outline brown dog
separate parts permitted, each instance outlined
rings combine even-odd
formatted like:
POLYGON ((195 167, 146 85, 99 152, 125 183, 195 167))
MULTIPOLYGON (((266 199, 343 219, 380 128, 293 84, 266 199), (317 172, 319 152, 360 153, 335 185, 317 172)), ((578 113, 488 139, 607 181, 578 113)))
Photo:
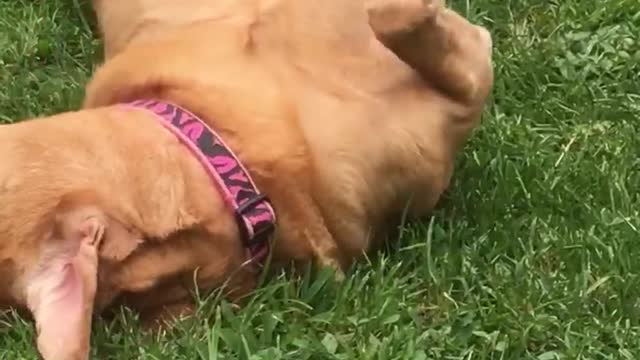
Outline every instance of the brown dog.
POLYGON ((150 112, 118 105, 132 100, 153 98, 174 102, 203 118, 237 154, 261 190, 269 196, 279 219, 272 250, 273 265, 312 261, 341 270, 379 242, 388 220, 408 209, 415 216, 431 210, 450 181, 455 155, 478 121, 493 81, 490 35, 434 0, 303 1, 299 0, 93 0, 105 44, 106 60, 87 88, 85 110, 0 127, 0 151, 7 155, 0 167, 0 303, 31 310, 37 323, 39 350, 46 360, 87 359, 92 315, 116 303, 124 303, 153 318, 164 311, 188 309, 192 288, 211 289, 225 286, 231 296, 243 295, 255 287, 256 273, 247 263, 236 220, 201 164, 173 134, 161 126, 150 112))

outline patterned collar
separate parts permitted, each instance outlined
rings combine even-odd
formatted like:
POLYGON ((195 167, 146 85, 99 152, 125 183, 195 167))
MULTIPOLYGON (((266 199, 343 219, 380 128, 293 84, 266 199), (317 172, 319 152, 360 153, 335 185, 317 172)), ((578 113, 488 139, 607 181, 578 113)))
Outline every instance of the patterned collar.
POLYGON ((276 223, 276 217, 274 209, 265 195, 261 194, 248 172, 236 156, 215 131, 210 128, 205 122, 193 114, 176 105, 162 101, 150 100, 139 100, 127 104, 132 107, 146 110, 154 114, 159 121, 188 147, 204 167, 211 178, 216 184, 225 201, 234 213, 243 242, 248 252, 248 258, 247 263, 262 265, 270 250, 270 238, 274 231, 276 223))

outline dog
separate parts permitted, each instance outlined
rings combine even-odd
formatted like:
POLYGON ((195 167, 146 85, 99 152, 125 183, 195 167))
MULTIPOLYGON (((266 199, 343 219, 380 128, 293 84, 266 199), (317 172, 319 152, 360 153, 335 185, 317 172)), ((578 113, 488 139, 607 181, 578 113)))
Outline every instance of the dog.
POLYGON ((254 233, 223 180, 216 184, 216 171, 208 171, 201 150, 194 150, 163 120, 194 121, 220 144, 251 191, 269 221, 259 247, 268 246, 271 268, 307 263, 334 268, 338 275, 367 251, 379 247, 393 219, 404 213, 417 217, 428 214, 450 182, 456 155, 478 123, 493 84, 490 34, 435 0, 302 1, 298 0, 93 0, 106 57, 87 86, 82 110, 0 126, 0 150, 5 155, 0 170, 0 304, 31 312, 36 324, 38 350, 45 360, 88 359, 92 316, 119 304, 129 306, 150 320, 191 311, 193 291, 223 288, 231 300, 246 295, 256 286, 261 260, 246 242, 254 233))

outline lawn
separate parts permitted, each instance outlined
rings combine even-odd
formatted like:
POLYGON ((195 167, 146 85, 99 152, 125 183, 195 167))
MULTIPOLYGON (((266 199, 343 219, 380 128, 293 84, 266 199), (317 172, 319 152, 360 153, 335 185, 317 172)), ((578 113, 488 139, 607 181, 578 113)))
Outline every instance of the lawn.
MULTIPOLYGON (((115 322, 96 322, 93 349, 95 359, 561 359, 640 359, 640 260, 640 150, 640 2, 636 0, 454 0, 453 6, 490 29, 494 37, 495 91, 480 126, 460 157, 454 182, 431 219, 405 226, 400 241, 351 270, 345 283, 338 285, 323 274, 302 279, 279 277, 261 287, 242 310, 234 311, 224 300, 204 300, 198 316, 163 334, 151 335, 141 332, 134 315, 124 312, 115 322)), ((0 0, 0 121, 7 122, 79 108, 84 85, 100 58, 100 43, 91 32, 92 22, 90 11, 80 12, 72 0, 0 0)), ((36 359, 31 325, 9 313, 0 319, 0 359, 36 359)))

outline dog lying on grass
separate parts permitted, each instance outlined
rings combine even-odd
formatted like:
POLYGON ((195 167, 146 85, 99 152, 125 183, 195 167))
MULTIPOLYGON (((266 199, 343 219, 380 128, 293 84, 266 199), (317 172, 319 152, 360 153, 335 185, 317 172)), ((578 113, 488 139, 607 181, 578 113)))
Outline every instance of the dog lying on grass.
POLYGON ((273 267, 311 262, 340 271, 381 242, 390 220, 405 211, 417 217, 432 209, 451 179, 455 156, 477 123, 492 86, 491 39, 486 29, 473 25, 435 0, 300 1, 296 0, 93 0, 104 43, 106 59, 87 87, 84 110, 0 126, 0 150, 5 155, 0 168, 0 304, 30 311, 36 321, 38 350, 46 360, 87 359, 92 316, 118 303, 132 307, 149 320, 190 311, 192 290, 224 288, 231 299, 246 294, 254 287, 267 251, 273 267))

